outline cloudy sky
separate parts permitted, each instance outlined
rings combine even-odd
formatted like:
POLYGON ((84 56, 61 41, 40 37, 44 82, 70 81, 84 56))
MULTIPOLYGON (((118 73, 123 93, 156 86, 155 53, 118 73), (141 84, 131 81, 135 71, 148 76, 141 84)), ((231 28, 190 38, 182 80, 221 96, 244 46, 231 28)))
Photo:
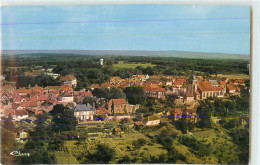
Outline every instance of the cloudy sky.
POLYGON ((2 20, 1 24, 2 34, 2 48, 11 50, 14 49, 32 49, 36 50, 65 49, 102 50, 173 50, 203 52, 212 52, 242 54, 249 54, 250 50, 250 8, 245 6, 221 6, 177 5, 82 5, 80 6, 24 6, 2 7, 2 20))

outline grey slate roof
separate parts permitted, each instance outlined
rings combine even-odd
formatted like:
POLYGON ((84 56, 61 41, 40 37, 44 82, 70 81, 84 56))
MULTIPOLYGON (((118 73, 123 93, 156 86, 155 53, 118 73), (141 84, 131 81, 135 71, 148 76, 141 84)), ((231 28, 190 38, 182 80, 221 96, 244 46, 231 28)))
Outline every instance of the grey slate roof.
POLYGON ((95 110, 89 103, 88 105, 84 104, 79 104, 75 107, 74 112, 85 111, 94 111, 95 110))
POLYGON ((209 80, 209 81, 213 87, 214 86, 219 85, 219 83, 215 80, 209 80))

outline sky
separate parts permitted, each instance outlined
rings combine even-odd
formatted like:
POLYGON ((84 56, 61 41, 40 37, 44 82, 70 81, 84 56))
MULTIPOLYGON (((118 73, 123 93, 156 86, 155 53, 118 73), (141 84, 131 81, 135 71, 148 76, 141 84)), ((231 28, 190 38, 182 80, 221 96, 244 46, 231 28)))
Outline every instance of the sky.
POLYGON ((138 50, 161 51, 175 50, 182 51, 207 52, 241 54, 250 54, 250 7, 244 6, 218 6, 196 5, 83 5, 67 6, 63 6, 16 6, 2 7, 1 11, 2 17, 1 21, 2 39, 2 49, 11 50, 47 50, 66 49, 89 50, 138 50))

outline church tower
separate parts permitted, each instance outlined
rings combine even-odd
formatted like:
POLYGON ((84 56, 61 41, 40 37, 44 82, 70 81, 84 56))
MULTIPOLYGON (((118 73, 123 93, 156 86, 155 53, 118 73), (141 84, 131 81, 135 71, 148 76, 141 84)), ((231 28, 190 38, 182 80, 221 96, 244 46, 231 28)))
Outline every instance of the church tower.
POLYGON ((197 90, 198 84, 198 80, 196 76, 194 75, 192 75, 192 93, 194 94, 197 90))

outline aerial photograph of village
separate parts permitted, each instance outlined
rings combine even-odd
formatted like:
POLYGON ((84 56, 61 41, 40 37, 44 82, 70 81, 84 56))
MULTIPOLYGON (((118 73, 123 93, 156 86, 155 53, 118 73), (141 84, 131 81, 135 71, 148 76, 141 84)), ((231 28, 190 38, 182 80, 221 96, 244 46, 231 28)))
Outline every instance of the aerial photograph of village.
POLYGON ((86 5, 64 6, 7 6, 2 8, 1 38, 2 42, 1 59, 1 99, 0 106, 1 128, 1 164, 196 164, 247 164, 249 159, 249 127, 250 63, 250 8, 245 6, 169 5, 141 5, 86 5))

